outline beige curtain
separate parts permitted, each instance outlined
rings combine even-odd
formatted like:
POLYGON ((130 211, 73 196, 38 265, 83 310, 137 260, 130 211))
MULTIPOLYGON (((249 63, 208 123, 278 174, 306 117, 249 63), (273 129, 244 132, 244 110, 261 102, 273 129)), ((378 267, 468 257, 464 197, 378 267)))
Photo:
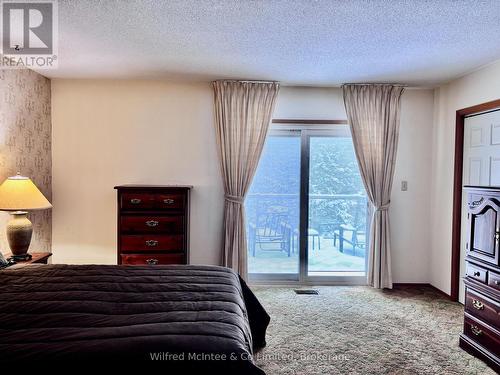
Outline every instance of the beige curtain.
POLYGON ((214 95, 216 136, 218 145, 219 158, 225 193, 224 218, 223 257, 223 265, 231 268, 237 271, 244 280, 247 276, 247 257, 244 202, 246 194, 256 170, 266 137, 279 88, 279 84, 275 82, 222 81, 213 81, 214 95))
POLYGON ((343 85, 344 102, 350 127, 356 155, 361 174, 369 200, 373 206, 373 211, 370 229, 370 236, 367 279, 369 285, 378 288, 392 288, 389 209, 399 133, 400 115, 400 99, 403 92, 403 87, 390 85, 343 85))

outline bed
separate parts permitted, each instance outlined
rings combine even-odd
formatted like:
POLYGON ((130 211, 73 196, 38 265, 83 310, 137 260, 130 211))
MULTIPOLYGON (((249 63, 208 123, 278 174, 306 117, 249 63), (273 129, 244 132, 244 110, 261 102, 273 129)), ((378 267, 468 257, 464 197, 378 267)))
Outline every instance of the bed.
POLYGON ((97 265, 31 265, 18 268, 8 268, 0 271, 0 361, 38 360, 104 360, 115 361, 156 360, 163 361, 168 369, 210 369, 225 373, 264 374, 254 363, 252 356, 255 350, 265 345, 265 332, 270 318, 246 284, 232 271, 226 268, 211 266, 128 266, 97 265))

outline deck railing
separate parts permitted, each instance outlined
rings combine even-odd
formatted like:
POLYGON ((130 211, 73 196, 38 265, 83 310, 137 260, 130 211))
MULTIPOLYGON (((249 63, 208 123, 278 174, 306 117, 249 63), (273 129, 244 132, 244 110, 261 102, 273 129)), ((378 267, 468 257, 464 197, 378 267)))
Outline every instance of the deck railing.
MULTIPOLYGON (((359 194, 313 194, 309 195, 309 226, 321 232, 333 230, 335 226, 342 224, 350 224, 357 227, 366 221, 366 216, 367 200, 366 195, 358 193, 359 194)), ((300 211, 299 204, 299 194, 254 193, 247 195, 246 201, 247 221, 257 226, 263 215, 267 215, 271 212, 281 209, 287 213, 288 221, 289 225, 293 228, 298 228, 300 211)))
MULTIPOLYGON (((246 208, 247 228, 249 251, 252 256, 256 256, 256 249, 269 247, 284 251, 289 256, 297 250, 299 234, 300 209, 299 194, 252 193, 247 196, 245 204, 246 208)), ((321 238, 333 238, 340 235, 340 231, 348 226, 351 230, 351 235, 353 231, 365 233, 367 221, 367 197, 363 194, 310 194, 309 199, 309 212, 308 235, 311 239, 317 241, 316 247, 320 245, 321 238)))

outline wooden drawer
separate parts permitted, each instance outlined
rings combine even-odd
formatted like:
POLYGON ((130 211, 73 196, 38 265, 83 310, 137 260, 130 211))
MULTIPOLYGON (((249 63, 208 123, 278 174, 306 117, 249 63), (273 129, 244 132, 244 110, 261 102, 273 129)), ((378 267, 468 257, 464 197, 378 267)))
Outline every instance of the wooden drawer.
POLYGON ((488 285, 497 290, 500 290, 500 275, 492 272, 489 272, 488 285))
POLYGON ((491 329, 485 325, 473 319, 466 315, 464 323, 464 334, 472 340, 488 350, 490 352, 497 356, 500 356, 500 339, 499 332, 491 328, 491 329))
POLYGON ((158 265, 179 264, 183 264, 185 263, 183 254, 121 254, 121 264, 126 265, 158 265))
POLYGON ((121 235, 121 251, 128 252, 139 252, 174 251, 179 252, 184 250, 184 235, 121 235))
POLYGON ((172 193, 173 194, 167 194, 155 194, 155 208, 160 209, 178 209, 176 210, 184 209, 185 205, 185 195, 172 193))
POLYGON ((467 288, 466 292, 465 303, 465 310, 472 315, 489 324, 498 330, 500 327, 500 305, 496 302, 484 296, 477 292, 467 288))
POLYGON ((184 216, 122 216, 120 219, 120 227, 122 233, 135 233, 139 234, 146 233, 179 234, 183 233, 184 227, 184 216))
POLYGON ((155 196, 151 194, 142 193, 138 192, 129 192, 121 194, 121 200, 120 204, 122 209, 133 210, 144 210, 153 209, 155 206, 155 196))
POLYGON ((466 268, 466 274, 467 276, 472 278, 483 283, 487 283, 487 275, 488 271, 487 270, 473 264, 469 263, 467 263, 466 268))
POLYGON ((185 195, 181 194, 171 193, 155 194, 136 192, 129 192, 121 194, 121 208, 127 210, 182 210, 185 206, 185 195))

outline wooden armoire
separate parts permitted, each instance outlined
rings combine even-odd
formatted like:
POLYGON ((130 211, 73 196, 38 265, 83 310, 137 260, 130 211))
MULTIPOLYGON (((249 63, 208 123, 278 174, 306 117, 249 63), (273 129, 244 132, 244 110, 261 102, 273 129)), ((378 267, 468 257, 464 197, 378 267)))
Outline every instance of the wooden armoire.
POLYGON ((464 188, 467 199, 467 230, 465 263, 466 261, 465 294, 464 330, 460 337, 460 346, 470 353, 486 362, 496 371, 500 372, 500 237, 500 188, 475 187, 469 186, 464 188))

